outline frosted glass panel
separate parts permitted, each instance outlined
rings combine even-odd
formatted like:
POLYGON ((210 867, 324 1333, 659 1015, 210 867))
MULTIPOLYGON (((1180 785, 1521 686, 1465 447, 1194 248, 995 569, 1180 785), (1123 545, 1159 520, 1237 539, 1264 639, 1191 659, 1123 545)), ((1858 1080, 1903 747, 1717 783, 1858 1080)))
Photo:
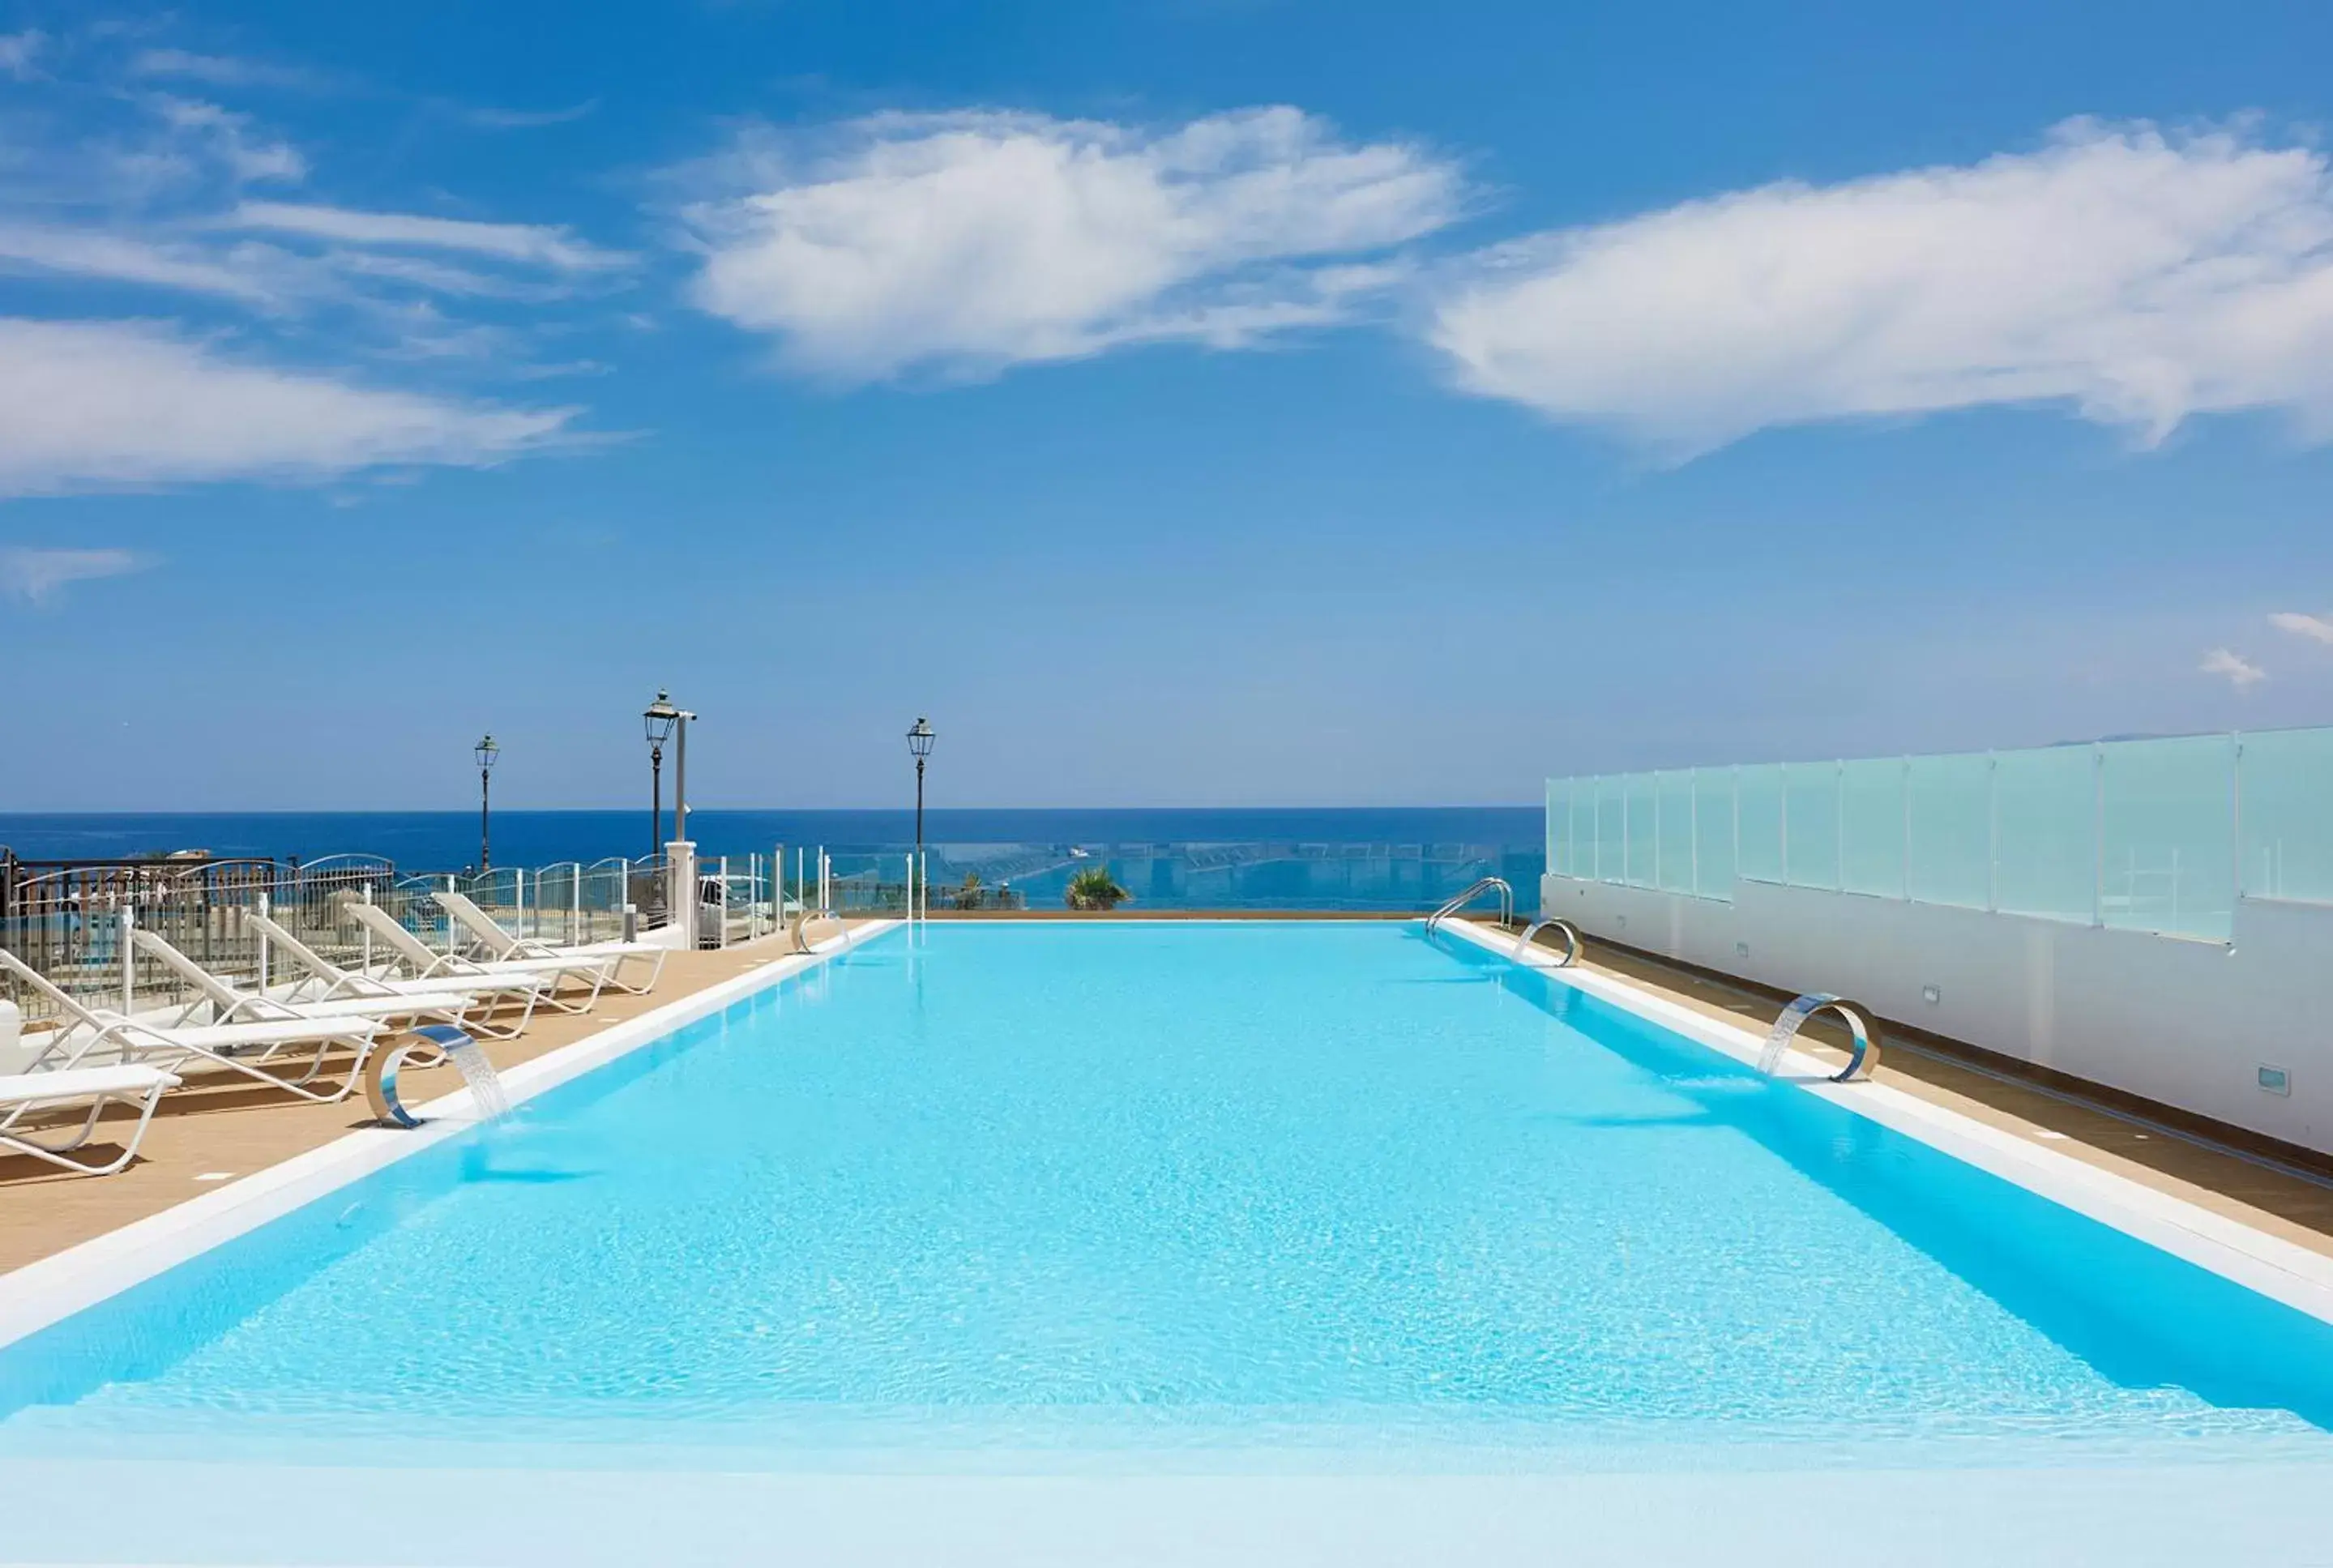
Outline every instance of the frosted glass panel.
POLYGON ((2333 903, 2333 728, 2249 733, 2241 737, 2242 870, 2247 896, 2333 903))
POLYGON ((1782 770, 1779 765, 1744 765, 1736 770, 1737 832, 1737 872, 1743 878, 1771 882, 1784 881, 1782 845, 1783 813, 1782 770))
POLYGON ((2001 911, 2088 922, 2092 919, 2096 877, 2096 778, 2092 747, 2084 746, 1998 753, 1994 765, 1997 907, 2001 911))
POLYGON ((1625 880, 1626 855, 1625 817, 1625 780, 1618 775, 1603 775, 1596 778, 1597 807, 1597 861, 1594 876, 1601 881, 1617 883, 1625 880))
POLYGON ((1695 769, 1693 775, 1696 836, 1695 890, 1701 897, 1731 900, 1735 870, 1733 798, 1733 768, 1695 769))
POLYGON ((1657 886, 1657 803, 1652 774, 1625 774, 1627 794, 1627 881, 1631 886, 1652 887, 1657 886))
POLYGON ((1784 841, 1786 881, 1794 886, 1836 890, 1839 886, 1839 765, 1833 762, 1784 765, 1784 841))
POLYGON ((1991 851, 1991 757, 1983 753, 1911 758, 1907 777, 1909 834, 1906 895, 1914 900, 1977 909, 1987 908, 1991 851))
POLYGON ((1847 891, 1901 899, 1905 890, 1905 763, 1900 757, 1845 762, 1840 766, 1840 886, 1847 891))
POLYGON ((2234 839, 2234 746, 2232 736, 2209 736, 2104 745, 2100 749, 2101 914, 2106 925, 2224 940, 2232 938, 2234 839))
POLYGON ((1666 890, 1689 894, 1695 891, 1695 842, 1692 776, 1689 771, 1674 770, 1655 773, 1656 791, 1658 803, 1658 886, 1666 890))
POLYGON ((1548 871, 1558 875, 1571 875, 1570 803, 1572 784, 1570 779, 1549 779, 1546 787, 1546 863, 1548 871))

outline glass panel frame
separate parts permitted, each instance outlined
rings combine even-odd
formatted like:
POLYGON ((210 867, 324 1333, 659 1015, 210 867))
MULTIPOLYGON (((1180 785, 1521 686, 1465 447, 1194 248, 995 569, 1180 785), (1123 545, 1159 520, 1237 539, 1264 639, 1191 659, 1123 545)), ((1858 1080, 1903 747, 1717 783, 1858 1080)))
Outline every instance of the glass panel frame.
POLYGON ((1784 870, 1787 885, 1826 890, 1839 890, 1839 764, 1835 761, 1786 764, 1783 767, 1784 821, 1783 825, 1784 870))
POLYGON ((1735 769, 1735 873, 1741 879, 1779 884, 1785 880, 1783 846, 1784 810, 1783 774, 1781 765, 1742 765, 1735 769))
POLYGON ((2098 786, 2097 746, 2085 745, 1994 753, 1992 901, 1999 912, 2093 924, 2098 913, 2097 804, 2098 786))
POLYGON ((1839 765, 1839 884, 1842 891, 1900 899, 1906 896, 1906 758, 1896 757, 1845 761, 1839 765))
POLYGON ((1697 897, 1728 902, 1733 901, 1736 856, 1735 776, 1739 770, 1729 766, 1691 770, 1695 832, 1695 888, 1697 897))

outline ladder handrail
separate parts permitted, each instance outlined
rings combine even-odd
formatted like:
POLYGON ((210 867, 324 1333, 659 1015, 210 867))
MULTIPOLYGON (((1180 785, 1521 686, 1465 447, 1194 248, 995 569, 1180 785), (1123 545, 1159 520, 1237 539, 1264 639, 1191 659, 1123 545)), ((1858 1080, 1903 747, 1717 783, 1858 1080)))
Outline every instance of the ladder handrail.
POLYGON ((1460 893, 1445 902, 1426 919, 1425 927, 1426 934, 1431 935, 1442 921, 1487 890, 1495 888, 1501 895, 1501 922, 1503 926, 1512 922, 1513 893, 1511 884, 1496 875, 1487 875, 1479 879, 1460 893))

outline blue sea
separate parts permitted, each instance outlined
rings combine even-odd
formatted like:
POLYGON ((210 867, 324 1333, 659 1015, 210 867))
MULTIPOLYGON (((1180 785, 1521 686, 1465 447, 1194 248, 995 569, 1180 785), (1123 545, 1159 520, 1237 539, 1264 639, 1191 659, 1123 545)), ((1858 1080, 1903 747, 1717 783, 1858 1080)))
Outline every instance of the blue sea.
MULTIPOLYGON (((1513 807, 1009 809, 928 811, 924 827, 926 843, 997 845, 1223 844, 1264 842, 1346 845, 1450 844, 1541 851, 1545 813, 1536 805, 1513 807)), ((478 815, 459 811, 383 813, 0 813, 0 844, 25 860, 128 858, 202 849, 216 857, 316 858, 340 852, 380 854, 412 871, 458 870, 477 862, 478 815)), ((690 822, 702 856, 767 853, 777 844, 860 851, 909 844, 915 838, 914 813, 905 810, 700 810, 691 812, 690 822)), ((530 866, 654 853, 660 846, 645 811, 501 811, 492 816, 493 858, 496 864, 530 866)))
MULTIPOLYGON (((1144 908, 1425 909, 1485 873, 1504 876, 1530 901, 1544 864, 1544 813, 1538 807, 934 810, 924 828, 934 882, 946 888, 973 877, 994 889, 1009 884, 1027 908, 1058 905, 1069 877, 1084 865, 1107 865, 1144 908)), ((402 872, 460 871, 479 862, 479 822, 475 813, 373 813, 0 814, 0 844, 27 861, 139 858, 193 850, 222 859, 314 860, 339 852, 385 856, 402 872)), ((898 882, 916 829, 912 811, 695 811, 690 823, 703 858, 769 856, 782 844, 798 870, 798 851, 829 851, 839 877, 898 882)), ((492 862, 502 869, 648 855, 657 847, 645 811, 504 811, 492 817, 492 862)))

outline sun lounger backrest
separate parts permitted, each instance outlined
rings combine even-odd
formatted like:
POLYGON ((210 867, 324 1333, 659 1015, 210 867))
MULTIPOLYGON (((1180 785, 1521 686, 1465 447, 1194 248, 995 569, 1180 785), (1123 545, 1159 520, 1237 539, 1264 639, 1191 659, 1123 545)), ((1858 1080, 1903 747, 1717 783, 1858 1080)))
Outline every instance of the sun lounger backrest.
POLYGON ((486 948, 494 957, 500 958, 513 956, 520 942, 465 895, 446 890, 436 895, 440 905, 446 909, 450 915, 486 948))
POLYGON ((426 972, 437 963, 441 957, 380 906, 368 903, 350 903, 342 907, 385 941, 398 957, 419 973, 426 972))
POLYGON ((104 1018, 12 953, 0 948, 0 968, 5 968, 42 994, 79 1023, 94 1029, 102 1029, 107 1022, 104 1018))
POLYGON ((159 960, 221 1008, 233 1008, 248 998, 195 962, 157 933, 142 928, 132 928, 131 940, 139 950, 159 960))
POLYGON ((326 982, 340 983, 349 978, 348 973, 322 957, 281 925, 267 917, 246 911, 244 917, 245 923, 262 932, 273 945, 288 954, 295 963, 326 982))

